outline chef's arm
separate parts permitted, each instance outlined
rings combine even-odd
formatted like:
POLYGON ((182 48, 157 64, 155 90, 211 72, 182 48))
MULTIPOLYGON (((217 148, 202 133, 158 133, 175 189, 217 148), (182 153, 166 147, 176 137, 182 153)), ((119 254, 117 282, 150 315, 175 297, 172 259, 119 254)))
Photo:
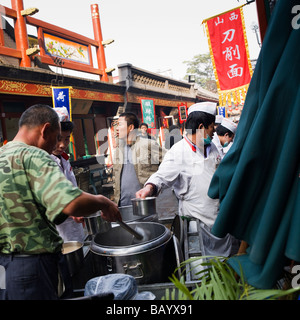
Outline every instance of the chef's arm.
POLYGON ((114 221, 118 220, 122 221, 121 215, 117 205, 113 202, 107 198, 101 195, 95 195, 85 192, 81 192, 83 193, 72 201, 64 208, 63 213, 69 216, 73 216, 77 217, 88 216, 100 210, 102 211, 101 215, 105 220, 110 221, 114 221))

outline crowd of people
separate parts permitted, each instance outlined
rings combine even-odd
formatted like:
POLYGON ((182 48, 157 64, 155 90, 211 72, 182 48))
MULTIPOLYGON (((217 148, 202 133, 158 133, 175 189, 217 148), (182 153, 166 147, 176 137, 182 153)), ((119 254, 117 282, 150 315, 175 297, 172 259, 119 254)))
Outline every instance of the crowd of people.
POLYGON ((179 216, 199 219, 212 255, 233 255, 236 241, 230 234, 223 238, 217 238, 210 233, 219 209, 219 201, 209 198, 207 193, 212 176, 225 154, 225 148, 232 144, 237 125, 224 117, 215 130, 216 114, 216 103, 203 102, 192 105, 188 110, 188 115, 183 135, 176 126, 167 146, 160 146, 148 133, 148 126, 144 122, 139 127, 139 121, 135 113, 125 112, 119 116, 117 130, 117 146, 113 153, 114 193, 114 202, 101 195, 93 195, 79 189, 66 152, 74 126, 66 108, 54 108, 44 105, 35 105, 27 109, 20 118, 18 133, 12 141, 0 148, 0 234, 0 266, 5 267, 6 288, 0 288, 0 299, 56 299, 71 295, 71 286, 65 259, 61 252, 63 242, 72 240, 83 241, 85 236, 82 224, 82 215, 87 216, 101 210, 102 218, 109 221, 123 220, 118 207, 130 205, 132 197, 142 198, 159 195, 165 188, 172 188, 179 203, 179 216), (59 290, 58 274, 65 282, 65 291, 59 290))

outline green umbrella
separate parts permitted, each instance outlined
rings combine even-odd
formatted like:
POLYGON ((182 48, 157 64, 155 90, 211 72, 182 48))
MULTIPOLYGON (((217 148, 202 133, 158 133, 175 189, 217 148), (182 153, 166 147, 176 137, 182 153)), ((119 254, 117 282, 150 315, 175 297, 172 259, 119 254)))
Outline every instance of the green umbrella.
POLYGON ((229 233, 249 244, 246 255, 232 258, 228 261, 238 273, 242 266, 247 282, 258 288, 271 288, 281 275, 288 258, 300 262, 300 120, 300 29, 295 29, 295 15, 291 9, 299 3, 295 0, 279 0, 275 6, 257 64, 251 81, 233 145, 221 163, 214 175, 208 192, 210 198, 220 198, 220 212, 212 230, 213 234, 222 237, 229 233))

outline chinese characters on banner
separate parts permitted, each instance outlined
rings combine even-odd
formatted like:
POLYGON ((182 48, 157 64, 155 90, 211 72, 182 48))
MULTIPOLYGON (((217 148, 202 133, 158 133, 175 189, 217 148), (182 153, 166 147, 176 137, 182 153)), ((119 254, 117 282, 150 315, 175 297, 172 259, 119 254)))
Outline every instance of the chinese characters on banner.
POLYGON ((223 115, 221 116, 226 117, 226 111, 225 106, 218 106, 218 115, 223 115))
POLYGON ((246 36, 243 12, 242 7, 240 7, 203 21, 205 25, 212 60, 218 89, 220 106, 231 105, 231 100, 233 99, 236 105, 245 99, 245 95, 249 85, 252 75, 252 69, 249 56, 247 39, 246 36))
MULTIPOLYGON (((71 91, 72 87, 50 87, 52 88, 52 92, 53 108, 59 108, 66 107, 67 110, 69 114, 70 121, 72 121, 72 114, 71 95, 71 91)), ((69 151, 72 155, 73 160, 77 160, 74 138, 73 133, 71 133, 70 140, 69 151)))
POLYGON ((141 103, 142 119, 143 122, 147 124, 149 129, 154 129, 156 128, 155 121, 155 109, 154 100, 150 99, 140 99, 141 103))
POLYGON ((71 122, 72 120, 72 116, 71 97, 71 87, 52 87, 52 92, 53 108, 57 108, 66 107, 66 108, 68 111, 70 119, 71 122))

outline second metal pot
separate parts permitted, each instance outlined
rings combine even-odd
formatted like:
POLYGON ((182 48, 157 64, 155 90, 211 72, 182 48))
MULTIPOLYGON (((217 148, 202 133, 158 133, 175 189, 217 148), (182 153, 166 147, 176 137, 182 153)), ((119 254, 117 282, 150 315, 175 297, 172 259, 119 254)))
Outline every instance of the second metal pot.
POLYGON ((133 215, 140 216, 147 216, 151 215, 156 214, 156 197, 147 197, 143 199, 141 198, 137 198, 131 199, 131 200, 133 207, 133 215))
POLYGON ((87 231, 89 235, 94 235, 98 233, 103 233, 111 229, 111 223, 101 218, 100 212, 96 212, 95 214, 88 216, 84 217, 84 220, 87 231))
POLYGON ((156 212, 155 213, 148 216, 138 216, 133 214, 133 206, 131 205, 129 206, 125 206, 119 207, 120 212, 122 217, 122 220, 127 223, 130 222, 151 222, 149 221, 157 222, 158 220, 158 216, 156 212))
POLYGON ((79 272, 82 266, 84 257, 83 250, 83 243, 76 241, 69 241, 63 243, 63 247, 62 252, 66 258, 70 274, 72 276, 79 272))

